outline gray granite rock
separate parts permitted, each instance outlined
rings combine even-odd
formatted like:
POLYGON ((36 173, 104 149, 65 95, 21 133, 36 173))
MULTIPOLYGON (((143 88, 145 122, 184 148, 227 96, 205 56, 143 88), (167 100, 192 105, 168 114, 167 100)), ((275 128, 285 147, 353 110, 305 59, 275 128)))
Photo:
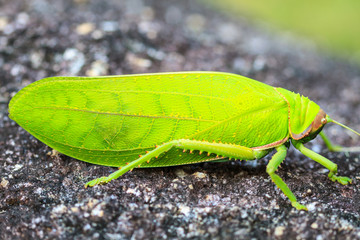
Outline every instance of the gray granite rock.
MULTIPOLYGON (((360 130, 360 69, 343 59, 335 59, 298 37, 253 25, 244 19, 231 19, 193 1, 123 1, 77 0, 71 1, 14 0, 0 2, 0 234, 0 239, 275 239, 360 239, 359 154, 329 153, 320 139, 307 145, 340 165, 339 173, 353 179, 353 185, 344 186, 330 181, 323 167, 292 149, 278 172, 303 204, 309 206, 309 212, 297 212, 270 180, 265 171, 268 158, 253 162, 236 162, 208 163, 185 166, 151 169, 137 169, 106 185, 84 189, 83 184, 92 179, 111 173, 115 169, 85 163, 63 155, 51 156, 51 149, 40 142, 7 117, 7 103, 15 93, 28 84, 44 77, 58 75, 80 75, 119 74, 189 70, 207 70, 233 72, 302 93, 318 103, 334 118, 360 130)), ((336 143, 351 146, 359 145, 359 139, 335 126, 327 126, 326 130, 336 143)))

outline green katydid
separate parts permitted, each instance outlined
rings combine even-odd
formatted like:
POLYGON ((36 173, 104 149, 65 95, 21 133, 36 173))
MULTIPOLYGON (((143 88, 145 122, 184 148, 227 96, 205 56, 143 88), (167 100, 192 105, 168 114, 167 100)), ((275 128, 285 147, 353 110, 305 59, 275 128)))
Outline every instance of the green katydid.
POLYGON ((306 210, 305 206, 300 204, 283 180, 275 173, 285 158, 290 142, 302 153, 329 169, 329 179, 345 185, 352 182, 350 178, 337 176, 337 165, 324 157, 306 148, 302 145, 320 134, 329 149, 341 151, 346 149, 333 145, 321 130, 327 122, 334 122, 358 134, 353 130, 333 120, 315 103, 305 97, 282 88, 277 88, 239 75, 215 72, 181 72, 170 73, 93 77, 53 77, 40 80, 22 89, 11 101, 9 107, 10 118, 16 121, 21 126, 41 141, 58 151, 74 158, 95 164, 118 167, 120 169, 106 177, 102 177, 86 183, 86 187, 106 183, 137 167, 158 167, 180 165, 225 159, 252 160, 262 158, 275 148, 276 152, 267 165, 267 172, 273 181, 289 199, 294 207, 299 210, 306 210))

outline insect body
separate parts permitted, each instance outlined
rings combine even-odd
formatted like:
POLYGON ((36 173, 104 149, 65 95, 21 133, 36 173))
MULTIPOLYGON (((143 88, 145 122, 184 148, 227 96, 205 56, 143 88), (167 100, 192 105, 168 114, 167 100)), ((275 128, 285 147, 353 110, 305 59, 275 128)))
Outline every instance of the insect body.
MULTIPOLYGON (((318 154, 304 147, 303 143, 308 142, 319 134, 326 122, 335 122, 315 103, 305 97, 281 88, 277 88, 234 74, 211 72, 181 72, 173 73, 95 77, 56 77, 43 79, 28 86, 19 92, 11 101, 9 107, 10 117, 38 139, 60 152, 80 160, 101 165, 119 167, 120 169, 107 177, 99 178, 89 182, 84 186, 92 186, 108 182, 137 167, 158 167, 179 165, 218 160, 222 158, 248 160, 258 159, 266 155, 273 149, 277 151, 267 165, 267 171, 273 181, 289 199, 296 209, 307 209, 300 204, 289 188, 275 172, 285 158, 289 141, 302 153, 329 169, 329 178, 342 184, 347 184, 351 182, 350 178, 337 176, 337 165, 318 154)), ((333 147, 325 135, 320 133, 329 147, 333 147)))

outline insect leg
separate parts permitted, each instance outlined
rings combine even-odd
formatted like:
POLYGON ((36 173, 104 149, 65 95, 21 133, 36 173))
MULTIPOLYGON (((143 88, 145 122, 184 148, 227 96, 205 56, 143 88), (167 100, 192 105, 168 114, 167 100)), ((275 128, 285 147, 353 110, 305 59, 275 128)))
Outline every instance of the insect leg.
POLYGON ((220 143, 214 143, 203 141, 192 140, 186 139, 181 139, 179 140, 174 140, 163 144, 159 146, 153 150, 148 152, 144 155, 126 165, 122 167, 117 171, 111 174, 107 177, 102 177, 91 181, 85 184, 85 187, 91 187, 100 184, 108 183, 110 181, 119 177, 128 171, 132 169, 142 165, 144 162, 149 161, 153 158, 158 156, 162 153, 166 152, 173 147, 183 149, 204 151, 209 153, 214 153, 221 156, 236 159, 248 160, 257 159, 262 157, 268 153, 268 151, 260 150, 253 150, 253 149, 237 145, 220 143))
POLYGON ((286 146, 282 145, 276 148, 277 152, 273 155, 267 166, 266 171, 269 175, 278 188, 280 188, 284 194, 288 197, 291 202, 293 207, 294 207, 298 210, 307 210, 306 206, 302 205, 301 204, 297 202, 297 200, 295 196, 286 184, 281 178, 280 176, 275 173, 281 163, 282 163, 286 156, 287 150, 286 146))
POLYGON ((104 184, 110 182, 110 181, 119 177, 130 170, 131 170, 136 167, 139 166, 146 161, 150 161, 151 158, 156 157, 162 153, 167 151, 172 148, 175 143, 175 141, 170 141, 172 142, 164 143, 163 145, 159 146, 153 150, 142 156, 139 156, 139 158, 120 168, 115 172, 106 177, 103 177, 95 179, 85 184, 85 188, 89 186, 92 187, 99 184, 104 184))
POLYGON ((323 131, 319 133, 319 134, 330 151, 339 152, 360 152, 360 147, 344 147, 337 145, 333 144, 330 139, 326 136, 326 135, 323 131))
POLYGON ((292 141, 293 145, 297 149, 306 156, 310 158, 319 163, 325 167, 330 171, 328 175, 328 176, 331 180, 335 182, 336 181, 344 185, 348 185, 347 184, 352 182, 352 181, 349 177, 336 176, 338 167, 337 164, 334 163, 328 159, 318 154, 307 148, 301 143, 297 141, 292 141))

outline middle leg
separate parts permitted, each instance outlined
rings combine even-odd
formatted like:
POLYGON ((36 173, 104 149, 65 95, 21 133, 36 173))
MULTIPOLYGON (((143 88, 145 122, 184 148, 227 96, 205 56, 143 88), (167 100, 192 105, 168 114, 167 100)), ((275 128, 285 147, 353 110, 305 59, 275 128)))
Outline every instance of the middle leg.
POLYGON ((295 196, 286 184, 281 178, 280 176, 275 173, 279 166, 284 160, 286 156, 287 150, 286 146, 282 145, 281 145, 276 148, 277 151, 269 162, 266 170, 270 177, 277 187, 281 189, 284 194, 288 197, 291 202, 292 206, 296 208, 298 210, 307 210, 307 207, 298 203, 296 198, 295 196))

